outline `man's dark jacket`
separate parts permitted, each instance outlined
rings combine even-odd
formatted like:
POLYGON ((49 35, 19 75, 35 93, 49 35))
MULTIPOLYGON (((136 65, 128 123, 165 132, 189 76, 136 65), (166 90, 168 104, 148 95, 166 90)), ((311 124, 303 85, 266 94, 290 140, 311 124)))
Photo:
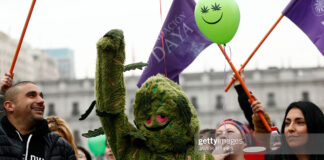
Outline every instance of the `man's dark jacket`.
MULTIPOLYGON (((54 133, 49 130, 47 120, 41 120, 43 121, 39 124, 34 132, 32 132, 33 136, 30 142, 33 143, 33 137, 36 141, 39 138, 43 138, 43 142, 45 143, 43 147, 45 160, 74 160, 76 159, 73 148, 68 142, 58 135, 54 133)), ((15 127, 11 124, 6 116, 1 119, 0 125, 0 160, 21 160, 26 151, 24 142, 22 141, 20 136, 15 127)))
POLYGON ((4 99, 4 95, 0 90, 0 119, 2 119, 2 118, 5 114, 4 105, 3 107, 4 99))

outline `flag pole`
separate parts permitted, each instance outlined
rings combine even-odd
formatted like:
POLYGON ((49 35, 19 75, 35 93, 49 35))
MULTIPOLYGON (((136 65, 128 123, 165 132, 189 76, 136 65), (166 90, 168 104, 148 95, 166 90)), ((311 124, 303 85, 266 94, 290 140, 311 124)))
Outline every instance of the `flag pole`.
MULTIPOLYGON (((230 59, 227 55, 223 47, 219 44, 217 44, 220 49, 222 52, 226 60, 227 60, 235 74, 235 75, 240 82, 245 92, 250 100, 251 104, 255 101, 255 100, 252 96, 250 92, 245 84, 243 80, 239 74, 239 73, 235 68, 230 59)), ((267 131, 271 132, 271 129, 266 120, 264 117, 263 113, 262 112, 258 112, 258 114, 261 120, 265 127, 266 127, 267 131)))
POLYGON ((163 30, 162 15, 162 3, 161 1, 163 0, 160 0, 160 18, 162 26, 161 29, 161 35, 162 47, 163 57, 164 63, 164 67, 165 77, 168 77, 167 72, 166 59, 164 43, 163 30))
MULTIPOLYGON (((267 33, 259 43, 257 46, 250 55, 241 67, 238 72, 241 72, 244 68, 254 55, 266 39, 274 29, 284 16, 284 14, 281 14, 281 15, 273 25, 267 33)), ((229 84, 225 87, 224 91, 227 92, 231 86, 234 82, 234 80, 232 79, 229 84)))
POLYGON ((18 45, 16 49, 16 51, 11 65, 9 73, 11 74, 9 75, 13 75, 13 71, 17 60, 20 49, 24 38, 24 36, 26 32, 28 25, 30 19, 33 11, 34 6, 36 2, 36 0, 33 0, 33 1, 30 8, 27 18, 25 22, 25 24, 22 32, 20 38, 18 45))

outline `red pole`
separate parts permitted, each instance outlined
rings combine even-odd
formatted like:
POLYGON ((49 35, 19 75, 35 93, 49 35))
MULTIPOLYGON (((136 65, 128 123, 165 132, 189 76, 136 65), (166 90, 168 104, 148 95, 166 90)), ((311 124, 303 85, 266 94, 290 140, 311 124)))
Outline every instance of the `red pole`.
MULTIPOLYGON (((219 44, 218 45, 218 46, 222 52, 226 59, 230 65, 235 74, 236 78, 237 77, 241 84, 245 92, 250 100, 250 101, 252 104, 255 100, 252 96, 250 92, 244 82, 239 73, 235 68, 230 59, 225 52, 224 48, 219 44)), ((271 129, 264 117, 265 116, 261 113, 263 112, 258 112, 258 114, 261 120, 265 127, 266 127, 267 131, 271 132, 271 129)))
POLYGON ((167 73, 166 58, 164 46, 164 42, 163 31, 162 16, 162 3, 161 1, 163 0, 160 0, 160 17, 162 26, 161 30, 161 34, 162 46, 163 57, 164 63, 164 67, 165 77, 168 77, 167 73))
MULTIPOLYGON (((266 39, 274 29, 284 16, 283 13, 277 20, 267 33, 259 43, 255 49, 253 51, 245 62, 241 67, 238 72, 239 72, 244 69, 244 68, 247 64, 257 51, 266 39)), ((226 87, 224 91, 227 92, 231 86, 234 82, 233 78, 228 85, 226 87)))
POLYGON ((16 51, 11 65, 9 73, 11 74, 9 75, 13 75, 13 71, 15 66, 15 64, 17 60, 20 49, 24 38, 25 32, 26 34, 27 27, 33 11, 34 6, 36 2, 36 0, 33 0, 32 4, 29 11, 25 24, 21 35, 20 38, 18 45, 16 49, 16 51))

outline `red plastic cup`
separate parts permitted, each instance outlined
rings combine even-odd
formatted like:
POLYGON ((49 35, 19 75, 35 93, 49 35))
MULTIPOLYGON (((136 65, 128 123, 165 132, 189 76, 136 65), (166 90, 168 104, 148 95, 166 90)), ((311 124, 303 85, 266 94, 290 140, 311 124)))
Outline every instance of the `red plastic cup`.
POLYGON ((243 149, 245 160, 264 160, 265 158, 265 152, 266 148, 264 147, 259 146, 256 146, 252 147, 248 147, 243 149))

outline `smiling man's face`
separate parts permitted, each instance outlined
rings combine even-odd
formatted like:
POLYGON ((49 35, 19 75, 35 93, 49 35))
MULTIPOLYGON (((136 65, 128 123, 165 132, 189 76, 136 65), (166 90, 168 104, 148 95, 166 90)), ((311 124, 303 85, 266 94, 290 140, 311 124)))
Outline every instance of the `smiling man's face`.
POLYGON ((31 126, 35 124, 42 120, 43 120, 43 116, 45 107, 44 103, 43 94, 38 86, 37 86, 31 82, 22 82, 17 84, 13 86, 6 92, 5 97, 5 103, 4 103, 7 113, 8 119, 12 121, 10 122, 14 124, 24 124, 28 127, 33 127, 31 126))
POLYGON ((45 109, 43 95, 39 87, 33 84, 29 83, 24 85, 18 86, 17 87, 19 91, 16 98, 14 105, 15 105, 15 109, 14 114, 18 117, 24 117, 31 121, 38 121, 43 119, 44 109, 45 109))

